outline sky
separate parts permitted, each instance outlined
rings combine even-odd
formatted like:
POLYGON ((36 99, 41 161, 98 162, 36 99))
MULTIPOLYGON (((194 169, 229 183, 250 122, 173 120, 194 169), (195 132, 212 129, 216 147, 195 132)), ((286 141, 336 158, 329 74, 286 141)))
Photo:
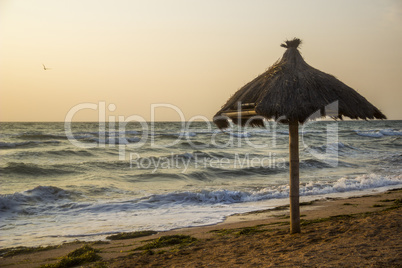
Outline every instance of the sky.
POLYGON ((301 53, 308 64, 334 76, 356 90, 391 119, 402 120, 402 0, 329 0, 280 1, 258 0, 143 0, 0 0, 0 121, 65 121, 67 117, 74 121, 127 120, 132 116, 146 120, 167 121, 189 120, 206 118, 211 121, 213 116, 234 92, 263 72, 283 55, 286 49, 279 47, 283 41, 296 37, 302 39, 301 53))

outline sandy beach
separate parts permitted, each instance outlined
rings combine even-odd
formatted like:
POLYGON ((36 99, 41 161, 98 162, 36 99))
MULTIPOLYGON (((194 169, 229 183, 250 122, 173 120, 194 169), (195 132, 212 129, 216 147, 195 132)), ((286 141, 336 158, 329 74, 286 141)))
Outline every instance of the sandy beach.
POLYGON ((69 267, 65 259, 74 259, 72 253, 86 246, 91 249, 96 257, 75 265, 87 267, 364 267, 400 267, 402 263, 402 205, 402 188, 381 193, 344 199, 329 199, 303 203, 301 207, 302 223, 302 233, 294 235, 289 234, 288 216, 289 212, 287 207, 236 215, 227 218, 225 222, 211 226, 180 229, 132 239, 122 239, 85 243, 79 241, 52 247, 2 249, 0 263, 1 267, 39 267, 45 265, 49 267, 69 267), (187 238, 167 246, 144 249, 137 248, 151 243, 157 239, 167 238, 187 238))

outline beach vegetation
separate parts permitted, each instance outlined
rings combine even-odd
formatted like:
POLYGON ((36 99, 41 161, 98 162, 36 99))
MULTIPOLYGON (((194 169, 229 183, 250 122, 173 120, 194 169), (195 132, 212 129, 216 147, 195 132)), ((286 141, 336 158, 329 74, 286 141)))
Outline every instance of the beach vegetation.
POLYGON ((237 232, 235 233, 238 235, 249 235, 262 232, 266 231, 267 230, 262 230, 258 227, 260 226, 252 226, 250 227, 246 227, 241 229, 237 232))
POLYGON ((304 202, 300 202, 300 204, 298 205, 302 206, 306 206, 313 205, 315 201, 313 199, 312 201, 304 202))
POLYGON ((379 202, 393 202, 397 200, 395 199, 381 199, 383 200, 379 200, 379 202))
POLYGON ((58 247, 59 246, 49 246, 29 247, 25 247, 21 246, 19 247, 14 247, 10 248, 0 249, 0 257, 11 257, 16 255, 33 253, 43 251, 54 249, 58 247))
MULTIPOLYGON (((367 217, 377 212, 364 212, 362 213, 352 214, 348 214, 332 216, 325 218, 321 218, 309 220, 305 220, 301 219, 300 222, 302 226, 308 225, 310 224, 324 222, 332 220, 342 220, 361 217, 367 217)), ((394 203, 392 206, 388 207, 381 211, 387 211, 397 209, 401 207, 402 207, 402 199, 395 199, 390 201, 386 201, 384 202, 389 202, 393 201, 394 203)), ((387 205, 378 204, 375 204, 371 207, 383 207, 387 205)))
POLYGON ((89 245, 85 245, 71 252, 66 256, 62 257, 57 263, 51 264, 47 264, 40 267, 45 268, 62 268, 73 267, 87 263, 95 262, 100 260, 103 258, 97 254, 100 250, 95 249, 89 246, 89 245))
POLYGON ((401 198, 399 199, 395 199, 393 204, 391 204, 393 205, 387 208, 383 210, 385 210, 385 211, 397 209, 401 207, 402 207, 402 200, 401 198))
POLYGON ((218 230, 211 230, 210 233, 215 233, 222 236, 226 235, 233 234, 234 230, 235 229, 220 229, 218 230))
POLYGON ((89 244, 94 245, 103 245, 110 244, 110 242, 109 241, 105 241, 97 240, 99 241, 94 241, 89 244))
POLYGON ((106 239, 113 240, 120 240, 137 238, 142 237, 148 236, 158 233, 155 231, 147 230, 149 231, 144 231, 126 232, 108 236, 107 235, 106 239))
POLYGON ((324 218, 320 218, 308 220, 301 219, 300 222, 301 226, 305 226, 311 224, 325 222, 332 220, 341 220, 353 218, 353 215, 349 214, 344 214, 346 215, 340 215, 332 216, 324 218))
POLYGON ((375 204, 371 206, 374 208, 379 207, 384 207, 387 205, 381 204, 375 204))
POLYGON ((288 205, 282 205, 284 206, 279 206, 268 210, 272 211, 276 211, 289 209, 290 206, 288 205))
POLYGON ((343 203, 344 206, 352 206, 357 207, 358 205, 359 204, 354 204, 346 202, 347 203, 343 203))
POLYGON ((92 268, 107 268, 110 266, 106 263, 108 262, 102 261, 99 261, 92 263, 87 266, 87 267, 92 268))
POLYGON ((155 253, 152 249, 148 249, 144 251, 143 254, 146 255, 154 255, 155 253))
POLYGON ((238 235, 236 236, 245 235, 249 235, 262 232, 269 231, 266 229, 261 229, 259 228, 266 225, 258 225, 254 226, 241 228, 231 229, 225 229, 213 230, 209 232, 215 233, 222 236, 229 235, 238 235))
POLYGON ((164 254, 168 252, 165 250, 160 250, 155 253, 157 254, 164 254))
POLYGON ((266 225, 276 225, 280 226, 289 225, 289 221, 282 221, 278 222, 273 222, 266 225))
POLYGON ((319 218, 317 219, 307 220, 301 219, 300 221, 300 225, 303 226, 309 225, 311 224, 325 222, 330 220, 330 218, 319 218))
POLYGON ((188 235, 170 235, 166 236, 162 236, 156 239, 150 240, 150 242, 142 246, 136 248, 133 250, 149 250, 158 248, 162 248, 172 246, 177 246, 181 248, 192 244, 197 241, 197 239, 188 235))
POLYGON ((281 219, 289 219, 290 217, 289 213, 288 215, 284 214, 280 214, 282 215, 272 215, 275 217, 281 219))

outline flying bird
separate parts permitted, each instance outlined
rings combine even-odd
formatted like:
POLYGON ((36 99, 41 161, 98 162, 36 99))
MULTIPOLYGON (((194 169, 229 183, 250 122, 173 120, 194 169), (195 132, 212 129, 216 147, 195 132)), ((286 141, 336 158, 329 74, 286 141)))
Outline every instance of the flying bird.
POLYGON ((46 70, 51 70, 51 68, 47 68, 43 63, 42 66, 43 64, 43 68, 46 72, 46 70))

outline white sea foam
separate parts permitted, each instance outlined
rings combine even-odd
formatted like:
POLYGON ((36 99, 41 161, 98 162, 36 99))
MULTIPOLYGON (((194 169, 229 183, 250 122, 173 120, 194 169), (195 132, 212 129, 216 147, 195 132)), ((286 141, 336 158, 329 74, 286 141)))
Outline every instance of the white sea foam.
POLYGON ((380 138, 386 136, 402 136, 402 131, 399 131, 391 129, 380 129, 382 130, 374 131, 355 131, 357 135, 363 136, 370 137, 380 138))
POLYGON ((402 131, 398 131, 391 129, 382 129, 384 130, 380 130, 380 133, 387 136, 402 136, 402 131))
POLYGON ((402 175, 388 176, 381 175, 377 174, 366 174, 353 178, 349 178, 345 177, 338 180, 334 183, 310 183, 300 189, 301 195, 313 195, 320 194, 339 193, 364 190, 373 188, 377 188, 386 186, 397 185, 402 184, 402 175))
POLYGON ((374 137, 377 138, 385 136, 380 132, 378 131, 356 131, 356 134, 360 136, 370 137, 374 137))

